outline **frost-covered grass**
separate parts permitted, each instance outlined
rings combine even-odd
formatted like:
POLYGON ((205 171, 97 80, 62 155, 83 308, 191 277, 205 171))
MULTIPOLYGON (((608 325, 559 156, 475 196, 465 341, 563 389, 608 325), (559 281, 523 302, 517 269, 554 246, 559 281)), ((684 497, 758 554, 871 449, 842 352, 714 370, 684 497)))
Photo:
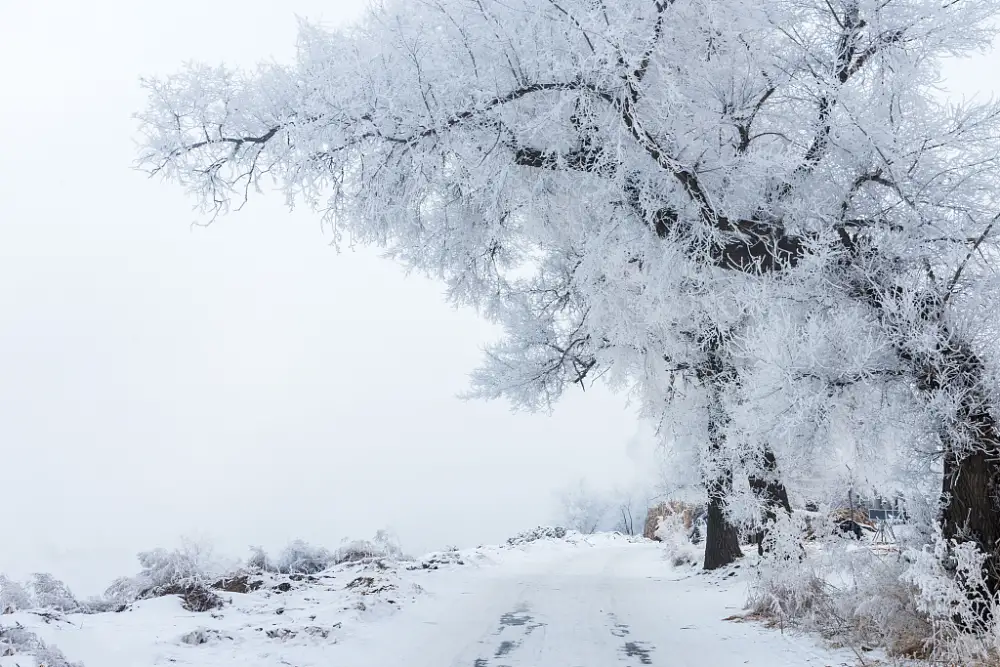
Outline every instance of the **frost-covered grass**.
POLYGON ((776 623, 818 633, 835 645, 849 646, 860 652, 882 647, 893 658, 929 660, 933 664, 993 667, 1000 664, 1000 626, 996 621, 1000 605, 991 604, 987 620, 967 593, 982 588, 982 556, 968 543, 958 545, 945 543, 939 532, 928 537, 904 528, 896 532, 904 538, 897 544, 875 544, 868 540, 846 539, 829 526, 814 526, 813 540, 802 540, 802 526, 791 520, 782 520, 769 539, 770 552, 757 564, 748 604, 752 613, 772 619, 776 623))
MULTIPOLYGON (((375 594, 396 590, 396 586, 382 582, 387 573, 410 561, 390 534, 380 530, 373 539, 346 541, 333 551, 297 540, 287 545, 274 560, 261 549, 254 547, 246 561, 220 558, 206 544, 185 540, 173 549, 157 548, 137 554, 140 570, 136 575, 118 578, 109 585, 102 595, 85 600, 78 600, 66 584, 49 573, 35 573, 24 583, 0 574, 0 666, 15 665, 26 667, 32 660, 45 667, 75 666, 63 658, 60 650, 26 629, 36 619, 42 619, 46 625, 74 624, 76 615, 130 613, 145 601, 164 598, 177 601, 183 611, 194 614, 219 613, 233 602, 233 593, 248 593, 267 588, 283 595, 297 588, 304 579, 315 585, 318 574, 329 579, 338 568, 358 572, 372 569, 378 576, 359 576, 356 583, 349 587, 359 599, 346 603, 344 608, 365 610, 375 594)), ((185 635, 182 643, 197 645, 212 643, 227 635, 225 630, 204 631, 195 629, 185 635)), ((331 630, 309 626, 304 632, 328 636, 331 630)), ((276 630, 277 634, 287 638, 297 631, 276 630)), ((398 600, 386 599, 389 604, 397 604, 398 600)))

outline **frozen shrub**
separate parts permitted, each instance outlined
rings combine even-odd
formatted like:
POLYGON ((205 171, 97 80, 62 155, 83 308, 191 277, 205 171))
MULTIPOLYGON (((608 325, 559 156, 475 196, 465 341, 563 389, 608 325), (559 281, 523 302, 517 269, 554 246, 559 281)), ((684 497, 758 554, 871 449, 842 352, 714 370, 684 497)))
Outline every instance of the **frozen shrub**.
POLYGON ((117 612, 124 611, 127 606, 132 600, 128 602, 121 602, 117 600, 106 597, 90 597, 80 603, 79 612, 87 614, 96 614, 110 612, 117 612))
POLYGON ((334 562, 338 564, 352 562, 357 562, 381 557, 382 551, 379 546, 370 541, 364 540, 355 540, 343 544, 334 554, 334 562))
POLYGON ((148 581, 154 587, 161 587, 176 584, 202 581, 210 577, 209 571, 210 550, 206 547, 185 540, 179 548, 172 550, 160 548, 139 553, 138 558, 142 568, 140 578, 148 581))
POLYGON ((801 541, 807 530, 813 536, 820 540, 819 530, 824 537, 830 533, 816 522, 810 522, 802 515, 788 516, 780 512, 763 539, 765 555, 761 560, 756 572, 757 578, 749 600, 749 606, 753 611, 779 618, 786 622, 796 622, 808 625, 823 622, 830 614, 831 605, 830 592, 825 581, 822 560, 819 556, 812 558, 805 557, 801 541))
POLYGON ((683 514, 679 512, 660 516, 657 527, 653 534, 654 538, 662 543, 667 559, 676 567, 695 565, 701 561, 703 554, 703 550, 693 543, 690 537, 690 527, 683 514))
POLYGON ((394 535, 386 530, 379 530, 372 540, 360 540, 346 541, 333 555, 333 560, 335 564, 358 562, 373 560, 403 560, 407 559, 394 535))
POLYGON ((65 656, 61 650, 54 646, 49 645, 43 642, 39 641, 39 646, 35 650, 34 655, 42 667, 84 667, 82 662, 70 662, 65 656))
POLYGON ((885 646, 891 655, 919 658, 926 657, 932 632, 931 619, 920 609, 918 591, 903 577, 909 564, 897 556, 883 557, 866 550, 856 552, 859 566, 856 584, 848 590, 848 594, 835 597, 836 604, 844 610, 840 613, 852 619, 858 638, 870 644, 879 644, 885 646))
POLYGON ((384 557, 395 560, 401 560, 406 558, 397 537, 385 528, 377 531, 373 539, 374 544, 381 549, 384 557))
POLYGON ((19 627, 0 627, 0 656, 7 654, 14 655, 30 655, 41 665, 45 667, 83 667, 83 663, 75 662, 69 662, 64 655, 58 648, 46 644, 36 634, 19 627))
POLYGON ((285 547, 277 560, 276 567, 278 572, 286 574, 316 574, 328 568, 335 562, 334 555, 328 550, 322 547, 315 547, 301 540, 295 540, 285 547))
POLYGON ((154 587, 152 581, 139 575, 138 577, 121 577, 112 582, 104 592, 104 599, 114 604, 121 605, 126 605, 131 603, 140 598, 143 593, 154 587))
POLYGON ((877 554, 865 545, 861 546, 838 537, 836 521, 818 521, 811 516, 809 551, 802 546, 805 524, 803 516, 791 518, 781 514, 765 539, 767 552, 760 562, 748 605, 752 611, 788 624, 819 632, 832 641, 861 646, 884 646, 893 656, 924 657, 932 633, 928 615, 918 606, 918 590, 903 576, 910 564, 897 554, 877 554))
POLYGON ((118 579, 109 586, 104 595, 107 606, 116 610, 137 600, 170 595, 181 596, 183 607, 190 611, 204 611, 222 606, 223 600, 208 588, 213 577, 221 573, 221 568, 213 563, 209 547, 184 539, 179 548, 171 550, 160 548, 139 553, 138 558, 143 570, 135 577, 118 579))
POLYGON ((52 609, 64 612, 77 611, 81 606, 66 584, 47 573, 36 573, 32 575, 31 585, 38 606, 45 609, 52 609))
POLYGON ((195 646, 218 642, 222 640, 232 640, 231 636, 224 634, 218 630, 206 628, 197 628, 181 636, 179 640, 182 643, 195 646))
POLYGON ((910 563, 901 578, 916 588, 915 605, 929 618, 930 630, 927 641, 933 659, 947 664, 1000 665, 1000 601, 988 595, 984 572, 985 555, 971 542, 958 542, 946 540, 936 525, 932 543, 923 549, 911 549, 906 553, 910 563))
POLYGON ((566 537, 568 532, 565 528, 559 527, 540 527, 520 533, 508 539, 506 544, 513 546, 529 543, 544 539, 562 539, 566 537))
POLYGON ((195 583, 161 589, 166 594, 180 595, 183 609, 193 612, 204 612, 223 607, 225 603, 221 597, 203 585, 195 583))
POLYGON ((10 579, 5 575, 0 574, 0 614, 10 613, 21 610, 29 609, 35 606, 33 601, 27 590, 19 583, 10 579))
MULTIPOLYGON (((140 589, 140 596, 144 595, 145 589, 186 588, 205 585, 239 568, 239 561, 223 562, 214 556, 211 547, 206 544, 184 539, 178 548, 171 550, 161 548, 139 553, 138 558, 143 569, 133 581, 135 586, 140 589)), ((127 584, 123 586, 127 592, 127 584)))
POLYGON ((246 568, 252 572, 274 572, 278 571, 278 567, 270 558, 266 553, 263 548, 259 546, 255 546, 250 548, 251 554, 246 563, 246 568))

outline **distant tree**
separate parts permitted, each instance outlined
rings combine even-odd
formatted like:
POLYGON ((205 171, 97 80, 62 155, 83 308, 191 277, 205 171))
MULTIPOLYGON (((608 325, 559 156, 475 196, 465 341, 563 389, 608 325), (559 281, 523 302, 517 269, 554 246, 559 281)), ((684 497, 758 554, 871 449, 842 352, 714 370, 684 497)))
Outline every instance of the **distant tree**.
POLYGON ((64 612, 77 611, 81 606, 67 585, 49 573, 34 573, 31 579, 31 586, 33 590, 35 599, 40 608, 53 609, 64 612))
POLYGON ((591 534, 598 531, 611 529, 615 524, 618 518, 616 513, 619 509, 607 494, 596 489, 585 480, 581 480, 563 491, 560 497, 560 512, 559 521, 567 528, 586 534, 591 534))
POLYGON ((35 603, 27 589, 20 583, 11 579, 5 575, 0 574, 0 614, 4 614, 27 609, 34 607, 35 603))
POLYGON ((250 548, 251 553, 246 562, 246 567, 252 570, 264 572, 277 572, 277 566, 270 558, 262 546, 254 546, 250 548))

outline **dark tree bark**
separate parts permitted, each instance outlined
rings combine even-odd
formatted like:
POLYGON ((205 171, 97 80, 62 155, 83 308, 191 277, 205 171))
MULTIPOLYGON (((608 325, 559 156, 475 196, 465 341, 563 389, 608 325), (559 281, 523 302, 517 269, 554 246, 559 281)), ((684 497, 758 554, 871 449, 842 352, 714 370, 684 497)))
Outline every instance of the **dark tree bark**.
POLYGON ((985 371, 982 362, 970 349, 953 343, 942 350, 943 365, 931 369, 923 378, 931 391, 944 381, 950 386, 961 385, 964 389, 954 423, 943 438, 944 452, 942 490, 943 506, 940 519, 944 538, 958 542, 973 542, 986 556, 984 567, 985 590, 970 591, 983 622, 989 621, 991 612, 989 603, 1000 593, 1000 432, 989 403, 980 388, 985 371))
POLYGON ((996 494, 1000 480, 1000 464, 996 456, 980 452, 960 458, 950 451, 945 457, 943 492, 946 498, 941 517, 944 538, 958 542, 973 541, 987 556, 984 565, 985 589, 979 587, 969 591, 973 605, 985 627, 991 618, 990 601, 995 599, 1000 591, 1000 548, 997 517, 1000 511, 997 505, 996 494))
MULTIPOLYGON (((739 546, 739 528, 731 523, 725 513, 724 503, 732 488, 732 468, 724 468, 715 478, 706 480, 707 493, 705 551, 704 569, 713 570, 730 564, 744 556, 739 546)), ((736 369, 724 359, 720 349, 724 340, 720 331, 707 342, 708 352, 707 362, 702 370, 702 381, 706 383, 709 395, 708 416, 708 426, 709 450, 712 456, 721 457, 725 444, 725 428, 728 418, 722 398, 725 385, 737 379, 736 369)))
POLYGON ((727 475, 711 483, 709 490, 709 498, 707 506, 704 570, 711 570, 717 569, 730 564, 743 557, 739 542, 739 529, 729 521, 724 512, 724 499, 731 485, 731 475, 727 475))
POLYGON ((772 450, 768 449, 763 453, 762 470, 760 474, 750 476, 749 483, 752 490, 764 503, 764 508, 761 527, 754 533, 754 541, 757 545, 759 555, 764 555, 766 549, 764 544, 768 529, 776 520, 778 510, 783 510, 790 516, 791 509, 786 488, 782 484, 778 471, 776 459, 772 450))

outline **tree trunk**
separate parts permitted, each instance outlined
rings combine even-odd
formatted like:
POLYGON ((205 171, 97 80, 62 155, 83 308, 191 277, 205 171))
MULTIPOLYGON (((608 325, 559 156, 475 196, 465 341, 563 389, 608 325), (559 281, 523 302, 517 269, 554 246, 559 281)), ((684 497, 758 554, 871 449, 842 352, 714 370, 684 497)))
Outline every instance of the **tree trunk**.
POLYGON ((754 541, 757 545, 759 555, 763 556, 766 550, 764 543, 768 530, 768 526, 776 521, 778 508, 782 509, 790 516, 791 509, 786 488, 782 484, 777 468, 777 461, 772 451, 768 448, 764 451, 762 473, 750 476, 749 483, 752 490, 764 503, 764 510, 761 519, 761 527, 754 533, 754 541))
MULTIPOLYGON (((964 395, 956 417, 957 423, 952 431, 957 431, 963 441, 954 443, 954 437, 946 438, 942 487, 943 507, 940 518, 943 535, 947 539, 959 542, 973 542, 986 557, 983 570, 986 588, 968 591, 985 624, 990 620, 990 603, 1000 592, 1000 445, 1000 432, 985 397, 971 387, 964 395)), ((959 348, 951 354, 961 356, 962 370, 981 370, 981 364, 977 358, 959 348)))
MULTIPOLYGON (((713 570, 730 564, 743 556, 739 543, 739 530, 725 515, 724 502, 732 487, 732 469, 727 467, 705 482, 707 493, 705 551, 704 570, 713 570)), ((718 353, 717 346, 720 341, 716 338, 710 348, 708 385, 709 397, 707 426, 710 452, 713 456, 722 458, 726 438, 724 428, 729 419, 722 398, 723 384, 735 376, 735 369, 724 361, 718 353)))
POLYGON ((731 485, 731 476, 717 480, 710 485, 707 508, 704 570, 711 570, 717 569, 730 564, 743 557, 739 542, 739 529, 729 521, 725 514, 723 505, 725 495, 731 485))
MULTIPOLYGON (((958 404, 953 415, 941 415, 940 435, 943 448, 942 509, 939 519, 944 538, 960 543, 972 542, 986 557, 983 567, 985 590, 971 588, 966 593, 977 604, 982 620, 989 621, 992 603, 1000 590, 1000 429, 994 414, 986 365, 968 342, 951 330, 945 319, 946 297, 932 291, 906 305, 918 305, 920 321, 929 328, 921 333, 912 321, 894 316, 896 301, 908 294, 893 284, 891 275, 883 279, 864 277, 855 284, 855 294, 871 305, 888 331, 904 342, 895 345, 898 358, 910 367, 916 387, 928 400, 929 405, 942 395, 958 398, 958 404), (931 352, 914 351, 905 341, 920 334, 925 339, 933 335, 938 341, 931 352)), ((856 242, 851 241, 852 253, 857 247, 856 242)))

